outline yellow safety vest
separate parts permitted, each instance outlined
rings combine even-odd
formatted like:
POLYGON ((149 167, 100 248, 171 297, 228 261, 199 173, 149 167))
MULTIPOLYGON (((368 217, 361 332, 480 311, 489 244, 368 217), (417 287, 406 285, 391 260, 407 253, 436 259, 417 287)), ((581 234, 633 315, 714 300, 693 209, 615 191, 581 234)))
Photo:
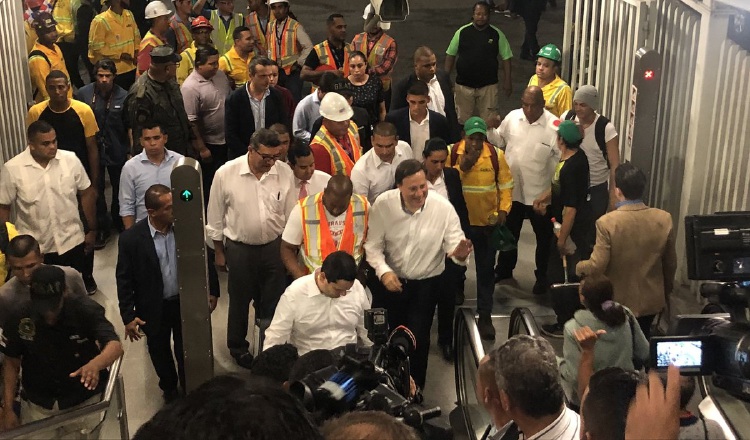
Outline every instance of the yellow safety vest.
MULTIPOLYGON (((334 57, 330 48, 328 40, 326 40, 318 44, 313 47, 319 58, 320 65, 327 65, 332 67, 333 69, 338 70, 334 57)), ((342 68, 344 77, 348 77, 350 69, 349 62, 350 53, 352 49, 350 45, 344 43, 344 59, 342 68)))
POLYGON ((302 259, 310 273, 321 267, 325 258, 335 251, 344 251, 353 256, 358 263, 361 259, 363 252, 363 246, 367 230, 369 207, 365 196, 353 194, 346 212, 345 223, 338 245, 334 242, 327 220, 321 192, 307 197, 299 201, 301 209, 303 234, 302 259))
POLYGON ((177 45, 175 53, 181 53, 189 47, 193 40, 192 35, 189 29, 182 21, 178 21, 178 16, 174 14, 170 19, 169 25, 175 34, 176 42, 177 45))
POLYGON ((349 156, 342 146, 338 143, 323 125, 310 144, 318 144, 325 147, 331 158, 331 165, 332 175, 339 174, 344 174, 351 177, 351 172, 354 165, 361 157, 361 148, 359 142, 359 137, 358 128, 355 122, 350 121, 347 135, 353 151, 353 161, 349 156))
MULTIPOLYGON (((367 52, 368 44, 368 34, 365 32, 355 36, 352 42, 353 49, 364 53, 367 57, 368 65, 372 68, 382 63, 385 54, 387 49, 394 40, 394 39, 383 32, 369 53, 367 52)), ((380 77, 385 91, 390 90, 392 80, 391 76, 392 70, 380 77)))
POLYGON ((278 62, 287 74, 290 74, 292 68, 297 61, 301 48, 298 42, 297 36, 297 32, 300 25, 296 20, 288 17, 283 26, 280 39, 277 38, 276 31, 277 21, 270 22, 267 27, 266 40, 268 57, 272 60, 278 62))
MULTIPOLYGON (((141 40, 139 48, 139 53, 143 52, 146 48, 150 46, 155 47, 167 44, 160 39, 160 38, 153 34, 149 30, 143 39, 141 40)), ((141 74, 138 69, 136 72, 136 77, 139 77, 141 74)))
POLYGON ((224 54, 234 45, 233 33, 236 28, 244 25, 244 16, 239 13, 234 13, 230 20, 228 30, 224 25, 224 23, 217 10, 211 10, 210 20, 209 20, 213 27, 212 36, 212 40, 220 55, 224 54))

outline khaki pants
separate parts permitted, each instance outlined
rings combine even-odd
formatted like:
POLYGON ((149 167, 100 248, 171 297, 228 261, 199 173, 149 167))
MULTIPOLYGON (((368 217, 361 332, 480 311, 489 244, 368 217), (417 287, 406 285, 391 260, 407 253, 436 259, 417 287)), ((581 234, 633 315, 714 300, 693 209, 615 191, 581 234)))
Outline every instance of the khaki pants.
MULTIPOLYGON (((98 438, 99 429, 95 429, 101 420, 102 412, 98 412, 88 416, 78 419, 58 428, 33 434, 35 439, 94 439, 98 438)), ((56 402, 52 410, 37 405, 27 400, 21 400, 21 423, 26 424, 51 417, 61 413, 56 402)), ((75 409, 100 402, 101 396, 97 395, 69 409, 75 409)))
POLYGON ((476 89, 456 84, 454 95, 458 121, 462 124, 468 119, 473 116, 478 116, 486 120, 489 119, 492 114, 497 112, 498 100, 498 91, 499 83, 476 89))

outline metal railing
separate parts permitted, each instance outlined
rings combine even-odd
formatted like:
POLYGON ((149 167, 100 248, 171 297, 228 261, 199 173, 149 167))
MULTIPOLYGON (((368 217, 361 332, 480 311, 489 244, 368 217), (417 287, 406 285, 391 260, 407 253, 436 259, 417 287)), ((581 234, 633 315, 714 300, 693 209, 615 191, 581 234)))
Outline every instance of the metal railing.
POLYGON ((541 336, 541 332, 532 313, 528 308, 520 307, 513 310, 511 314, 510 321, 508 339, 519 334, 525 334, 533 336, 541 336))
MULTIPOLYGON (((98 437, 100 433, 116 420, 119 424, 119 439, 129 439, 127 416, 125 404, 125 392, 122 378, 119 373, 122 362, 122 356, 110 367, 110 375, 101 401, 90 405, 65 411, 48 418, 23 425, 15 429, 0 433, 0 440, 19 439, 30 439, 37 438, 43 433, 47 433, 75 421, 102 412, 100 422, 95 428, 91 430, 92 438, 98 437)), ((114 438, 111 433, 102 438, 114 438)))

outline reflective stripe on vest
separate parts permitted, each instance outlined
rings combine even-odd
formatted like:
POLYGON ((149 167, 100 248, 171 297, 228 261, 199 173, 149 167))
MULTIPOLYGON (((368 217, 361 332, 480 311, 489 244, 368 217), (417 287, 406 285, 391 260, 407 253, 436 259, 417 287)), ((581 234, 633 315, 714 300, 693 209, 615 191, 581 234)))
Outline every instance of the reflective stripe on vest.
POLYGON ((353 194, 346 212, 344 228, 337 247, 331 233, 322 199, 323 192, 306 197, 300 201, 303 233, 303 248, 302 257, 305 265, 310 273, 321 267, 325 258, 332 253, 338 250, 344 251, 358 259, 362 254, 362 247, 366 233, 368 217, 368 205, 365 198, 361 195, 353 194))
MULTIPOLYGON (((143 52, 146 48, 150 46, 155 47, 167 44, 160 39, 160 38, 148 31, 145 37, 141 41, 139 48, 139 52, 143 52)), ((138 69, 136 69, 136 78, 142 76, 138 69)), ((137 60, 136 63, 137 66, 137 60)))
POLYGON ((311 144, 316 143, 324 146, 331 157, 331 163, 332 175, 339 174, 343 174, 350 176, 355 162, 358 161, 361 155, 361 148, 359 142, 358 126, 350 119, 347 135, 353 151, 353 161, 344 149, 330 134, 324 125, 316 135, 311 144))
POLYGON ((210 22, 214 28, 211 35, 214 44, 220 55, 224 55, 234 44, 233 35, 234 30, 238 27, 243 26, 244 18, 242 14, 236 13, 233 14, 229 23, 229 29, 225 28, 224 23, 217 10, 211 10, 210 22))
POLYGON ((175 52, 179 54, 189 47, 192 40, 192 36, 190 32, 183 22, 178 22, 175 14, 170 20, 169 24, 175 35, 177 47, 175 52))
POLYGON ((268 57, 272 60, 280 63, 287 75, 291 73, 291 69, 299 57, 297 34, 299 23, 291 18, 287 18, 282 29, 282 38, 279 42, 276 35, 276 27, 277 23, 275 20, 268 25, 266 37, 268 57))
MULTIPOLYGON (((383 56, 390 44, 394 41, 393 38, 384 33, 381 36, 375 44, 370 52, 367 51, 368 43, 368 37, 367 32, 363 34, 358 34, 352 42, 353 49, 368 55, 367 56, 368 65, 372 68, 383 62, 383 56)), ((391 85, 391 76, 392 70, 380 77, 384 90, 389 90, 391 85)))
POLYGON ((260 21, 256 12, 252 12, 247 16, 245 20, 245 24, 251 31, 254 37, 256 47, 261 54, 267 52, 266 40, 266 36, 261 26, 260 21))
MULTIPOLYGON (((330 65, 334 70, 338 70, 333 54, 330 48, 328 40, 324 40, 326 41, 314 46, 314 49, 319 58, 320 65, 330 65)), ((345 43, 344 48, 343 76, 348 78, 350 69, 349 62, 349 57, 352 49, 350 45, 346 44, 345 43)))

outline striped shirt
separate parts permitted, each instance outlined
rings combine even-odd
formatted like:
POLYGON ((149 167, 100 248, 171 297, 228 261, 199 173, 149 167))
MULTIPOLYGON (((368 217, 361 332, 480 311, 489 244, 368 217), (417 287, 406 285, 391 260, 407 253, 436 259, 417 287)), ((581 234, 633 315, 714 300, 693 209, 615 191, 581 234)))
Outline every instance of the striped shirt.
POLYGON ((537 433, 528 437, 521 435, 522 440, 579 440, 580 420, 578 414, 566 406, 557 419, 537 433))

